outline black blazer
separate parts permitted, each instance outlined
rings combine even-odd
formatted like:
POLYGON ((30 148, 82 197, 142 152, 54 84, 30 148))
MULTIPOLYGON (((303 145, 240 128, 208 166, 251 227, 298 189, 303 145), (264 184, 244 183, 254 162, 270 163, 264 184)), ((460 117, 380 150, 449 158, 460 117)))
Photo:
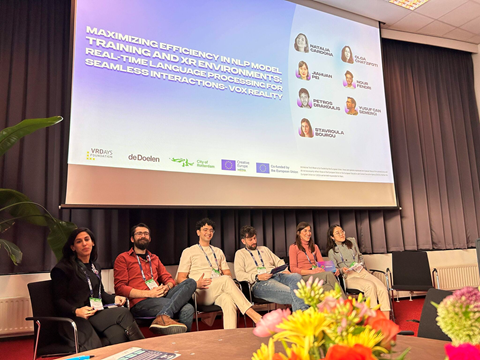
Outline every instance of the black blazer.
MULTIPOLYGON (((85 275, 79 266, 66 259, 62 259, 51 271, 51 277, 53 285, 54 304, 57 310, 57 314, 61 316, 75 317, 75 310, 84 306, 90 306, 90 290, 85 275), (74 266, 78 266, 78 271, 76 271, 74 266)), ((115 295, 111 295, 105 292, 102 284, 100 280, 91 269, 91 265, 86 263, 86 270, 92 284, 94 297, 98 297, 100 285, 102 300, 104 304, 114 303, 115 299, 115 295)), ((101 278, 101 268, 94 262, 94 264, 101 278)))

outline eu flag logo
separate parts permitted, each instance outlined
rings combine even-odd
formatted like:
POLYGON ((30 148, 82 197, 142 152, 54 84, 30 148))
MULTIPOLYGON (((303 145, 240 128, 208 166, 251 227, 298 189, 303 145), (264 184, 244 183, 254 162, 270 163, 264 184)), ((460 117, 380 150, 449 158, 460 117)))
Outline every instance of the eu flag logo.
POLYGON ((256 163, 256 172, 259 173, 269 174, 270 173, 269 168, 269 163, 256 163))
POLYGON ((236 171, 236 161, 234 160, 226 160, 222 159, 221 164, 222 171, 223 170, 236 171))

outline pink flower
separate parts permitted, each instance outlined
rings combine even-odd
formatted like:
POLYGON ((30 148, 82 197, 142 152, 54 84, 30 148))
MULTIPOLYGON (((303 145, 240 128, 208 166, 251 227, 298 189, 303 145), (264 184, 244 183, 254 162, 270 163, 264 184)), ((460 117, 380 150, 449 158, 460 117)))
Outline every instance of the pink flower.
POLYGON ((324 300, 319 304, 317 306, 318 310, 322 312, 326 311, 325 310, 329 312, 330 311, 337 306, 337 299, 334 299, 336 298, 330 296, 326 296, 324 300))
POLYGON ((263 337, 267 337, 284 330, 277 328, 278 323, 279 324, 291 314, 290 309, 283 310, 278 308, 277 310, 270 312, 263 316, 254 329, 253 332, 256 336, 263 337))
POLYGON ((368 317, 372 317, 376 316, 376 312, 368 307, 365 303, 356 303, 356 308, 360 310, 359 314, 357 315, 361 318, 365 317, 364 316, 368 317))
POLYGON ((480 345, 475 346, 471 344, 465 343, 458 346, 454 346, 450 344, 445 344, 445 349, 447 356, 449 360, 480 360, 480 345))

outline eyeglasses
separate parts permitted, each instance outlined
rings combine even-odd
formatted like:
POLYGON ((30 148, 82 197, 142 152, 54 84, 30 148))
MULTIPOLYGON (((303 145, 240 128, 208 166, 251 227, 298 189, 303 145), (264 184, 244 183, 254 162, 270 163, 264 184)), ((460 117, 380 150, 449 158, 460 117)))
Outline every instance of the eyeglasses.
POLYGON ((338 231, 332 234, 339 236, 338 235, 346 234, 345 233, 345 232, 343 229, 342 231, 338 231))
POLYGON ((148 236, 151 234, 147 231, 143 231, 145 232, 135 232, 134 235, 139 236, 143 236, 141 235, 148 236))
POLYGON ((215 230, 211 229, 202 229, 202 232, 207 233, 213 233, 211 234, 215 233, 215 230))

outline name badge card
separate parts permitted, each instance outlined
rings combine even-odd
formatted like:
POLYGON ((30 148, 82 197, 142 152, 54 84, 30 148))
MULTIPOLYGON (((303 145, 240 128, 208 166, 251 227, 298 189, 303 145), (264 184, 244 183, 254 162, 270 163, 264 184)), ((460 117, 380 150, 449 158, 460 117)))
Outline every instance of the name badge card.
POLYGON ((90 306, 95 310, 102 310, 104 309, 102 301, 102 299, 90 297, 89 299, 90 301, 90 306))
POLYGON ((215 278, 217 278, 221 276, 221 275, 220 271, 216 269, 212 269, 212 279, 215 278))
POLYGON ((159 286, 158 285, 153 279, 148 279, 150 280, 145 281, 146 284, 151 291, 153 289, 159 286))
POLYGON ((257 267, 257 274, 262 274, 267 273, 267 271, 265 267, 261 266, 257 267))

